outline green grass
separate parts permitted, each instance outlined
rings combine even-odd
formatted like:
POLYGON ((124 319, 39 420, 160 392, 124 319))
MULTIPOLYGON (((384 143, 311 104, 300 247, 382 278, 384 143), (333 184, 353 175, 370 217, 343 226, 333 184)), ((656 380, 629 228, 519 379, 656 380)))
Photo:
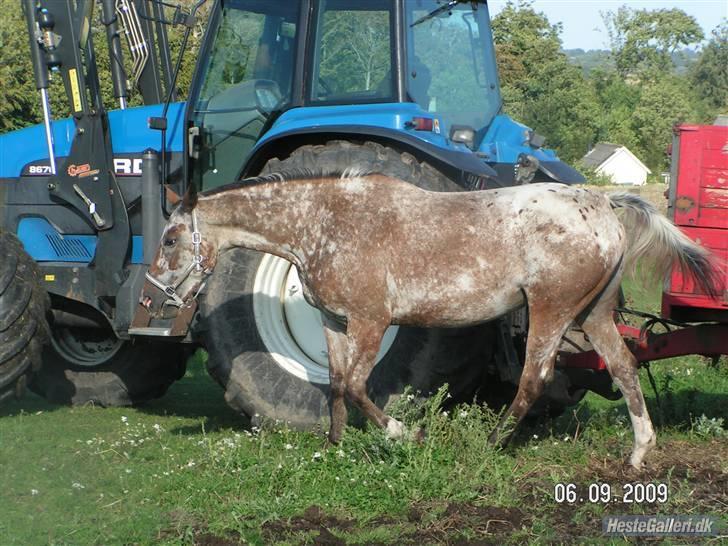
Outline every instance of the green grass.
MULTIPOLYGON (((652 365, 662 402, 659 408, 643 371, 643 388, 658 431, 659 445, 646 472, 638 475, 621 464, 631 451, 632 435, 624 404, 590 395, 557 419, 520 428, 512 445, 502 451, 486 447, 485 440, 497 416, 486 409, 462 406, 443 416, 435 399, 424 406, 428 436, 423 444, 388 441, 380 431, 348 428, 341 446, 326 448, 322 435, 292 431, 280 425, 253 431, 225 405, 221 391, 206 374, 200 357, 190 361, 189 372, 163 399, 136 409, 71 408, 51 406, 34 395, 0 409, 0 545, 79 544, 301 544, 327 539, 355 543, 425 543, 489 540, 499 543, 601 542, 601 516, 607 513, 725 514, 728 461, 727 412, 728 372, 724 363, 715 367, 697 356, 652 365), (574 482, 585 492, 588 482, 607 482, 616 490, 629 481, 669 483, 670 499, 666 505, 555 503, 553 491, 556 482, 574 482)), ((413 416, 416 402, 403 397, 398 414, 413 416)), ((654 294, 647 294, 637 308, 654 305, 654 294)))

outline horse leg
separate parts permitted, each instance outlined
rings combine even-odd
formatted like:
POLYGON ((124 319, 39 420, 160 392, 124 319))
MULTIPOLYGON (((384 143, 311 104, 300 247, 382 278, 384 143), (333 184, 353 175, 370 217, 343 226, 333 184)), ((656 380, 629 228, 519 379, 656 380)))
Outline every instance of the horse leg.
POLYGON ((381 428, 385 428, 389 437, 398 438, 404 435, 404 425, 399 421, 388 416, 369 399, 366 388, 366 382, 376 362, 376 357, 379 350, 384 333, 389 324, 388 320, 377 321, 349 319, 347 334, 349 342, 350 360, 346 385, 346 393, 349 400, 359 408, 367 418, 381 428))
POLYGON ((542 394, 545 383, 552 377, 555 360, 560 340, 572 322, 572 317, 566 318, 555 313, 541 311, 532 305, 529 309, 530 324, 527 339, 525 361, 516 396, 506 412, 502 416, 498 424, 489 437, 489 443, 495 444, 507 441, 503 436, 503 430, 512 416, 516 419, 514 426, 521 421, 533 404, 542 394))
POLYGON ((346 388, 346 379, 348 364, 348 343, 344 325, 322 314, 325 338, 327 342, 329 366, 329 373, 331 394, 330 403, 330 428, 328 438, 329 442, 336 444, 340 441, 344 426, 347 420, 347 411, 344 399, 346 388))
MULTIPOLYGON (((646 406, 639 381, 636 360, 619 333, 613 318, 613 309, 616 303, 616 291, 613 297, 602 297, 584 318, 580 320, 583 329, 598 354, 602 357, 613 380, 624 396, 630 416, 634 433, 634 445, 630 460, 630 465, 639 470, 646 455, 656 444, 656 436, 646 406)), ((618 290, 618 282, 614 290, 618 290)))

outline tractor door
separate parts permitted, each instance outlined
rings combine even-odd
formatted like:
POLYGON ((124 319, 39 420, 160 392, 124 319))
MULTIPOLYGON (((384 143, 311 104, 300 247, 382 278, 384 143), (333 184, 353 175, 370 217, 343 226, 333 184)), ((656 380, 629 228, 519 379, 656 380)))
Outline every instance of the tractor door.
POLYGON ((190 137, 188 141, 190 158, 189 179, 197 184, 197 188, 208 189, 235 181, 251 150, 275 113, 287 107, 291 103, 298 42, 298 34, 301 3, 284 0, 227 0, 219 2, 211 21, 207 40, 203 48, 190 95, 187 115, 190 137))

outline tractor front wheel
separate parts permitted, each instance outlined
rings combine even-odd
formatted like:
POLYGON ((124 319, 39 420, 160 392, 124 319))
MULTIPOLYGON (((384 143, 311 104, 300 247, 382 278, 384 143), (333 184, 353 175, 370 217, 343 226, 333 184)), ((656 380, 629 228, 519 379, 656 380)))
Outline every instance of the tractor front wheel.
POLYGON ((0 230, 0 299, 0 401, 11 398, 19 398, 24 392, 29 375, 40 368, 43 344, 47 341, 49 329, 46 317, 50 305, 49 296, 42 286, 37 265, 25 251, 21 243, 13 234, 0 230))
POLYGON ((41 369, 35 373, 29 386, 33 391, 54 403, 73 405, 96 404, 104 407, 127 406, 135 405, 163 396, 171 384, 184 375, 189 351, 186 346, 170 343, 120 340, 108 329, 58 327, 53 329, 51 341, 44 354, 44 363, 41 369))

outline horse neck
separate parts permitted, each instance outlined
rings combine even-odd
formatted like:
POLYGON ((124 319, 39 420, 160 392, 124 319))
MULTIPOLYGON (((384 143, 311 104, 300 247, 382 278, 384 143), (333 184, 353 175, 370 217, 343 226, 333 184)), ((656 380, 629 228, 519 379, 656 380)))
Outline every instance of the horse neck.
POLYGON ((298 256, 300 247, 299 219, 306 217, 309 222, 315 222, 316 208, 309 192, 301 191, 301 185, 293 183, 273 183, 230 190, 209 196, 201 196, 197 205, 199 214, 216 240, 220 251, 240 247, 275 254, 295 263, 299 262, 298 256))

